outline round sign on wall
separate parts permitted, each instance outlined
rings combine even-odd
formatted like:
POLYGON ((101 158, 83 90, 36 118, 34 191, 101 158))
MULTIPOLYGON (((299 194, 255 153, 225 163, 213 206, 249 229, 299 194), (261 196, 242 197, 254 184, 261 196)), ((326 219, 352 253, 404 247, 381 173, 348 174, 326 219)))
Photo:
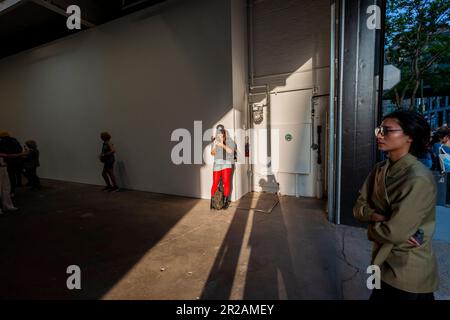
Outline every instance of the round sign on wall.
POLYGON ((285 140, 287 141, 291 141, 293 137, 292 136, 292 135, 288 133, 288 134, 285 135, 285 140))

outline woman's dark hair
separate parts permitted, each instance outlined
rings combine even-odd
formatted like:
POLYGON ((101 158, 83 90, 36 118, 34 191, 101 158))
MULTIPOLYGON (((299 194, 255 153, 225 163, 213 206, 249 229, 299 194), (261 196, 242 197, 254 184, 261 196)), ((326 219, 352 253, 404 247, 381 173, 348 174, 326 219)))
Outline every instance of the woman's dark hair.
POLYGON ((224 136, 224 140, 226 141, 227 134, 226 133, 225 127, 221 124, 220 124, 216 126, 216 132, 218 133, 222 133, 224 136))
POLYGON ((408 135, 413 141, 410 149, 410 153, 419 158, 423 157, 428 151, 428 146, 430 139, 431 128, 425 118, 420 114, 416 112, 404 110, 398 110, 400 111, 395 111, 383 117, 383 120, 388 119, 395 119, 398 123, 406 135, 408 135))
POLYGON ((102 132, 101 135, 101 139, 104 141, 109 141, 111 139, 111 135, 107 132, 102 132))

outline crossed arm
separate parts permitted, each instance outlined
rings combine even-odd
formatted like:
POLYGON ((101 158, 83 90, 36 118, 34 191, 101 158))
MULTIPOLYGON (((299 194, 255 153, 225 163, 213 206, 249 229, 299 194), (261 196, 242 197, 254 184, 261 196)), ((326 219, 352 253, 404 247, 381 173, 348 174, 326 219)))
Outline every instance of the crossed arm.
POLYGON ((353 214, 356 219, 363 222, 369 222, 368 233, 369 238, 378 243, 390 243, 396 245, 407 242, 412 245, 417 246, 418 244, 412 236, 417 231, 431 204, 434 198, 430 192, 429 182, 423 177, 416 177, 411 179, 404 188, 405 190, 395 199, 391 199, 391 209, 393 214, 388 218, 378 213, 376 209, 370 204, 369 197, 369 187, 373 184, 373 180, 375 172, 373 171, 366 180, 361 190, 358 198, 353 209, 353 214))

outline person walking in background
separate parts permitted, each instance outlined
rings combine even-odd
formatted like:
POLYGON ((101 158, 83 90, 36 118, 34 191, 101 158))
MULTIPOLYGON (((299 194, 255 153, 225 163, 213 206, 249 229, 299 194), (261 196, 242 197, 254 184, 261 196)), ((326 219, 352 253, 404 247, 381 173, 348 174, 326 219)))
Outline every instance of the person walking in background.
MULTIPOLYGON (((434 170, 442 171, 442 170, 439 159, 440 150, 441 146, 446 144, 447 141, 448 143, 448 137, 450 134, 450 129, 447 127, 439 127, 435 132, 431 140, 432 149, 433 167, 434 170)), ((450 151, 450 148, 447 147, 443 149, 447 151, 450 151)))
POLYGON ((373 290, 370 300, 434 300, 434 293, 438 288, 438 277, 437 260, 431 244, 436 224, 436 185, 432 173, 418 161, 417 157, 421 157, 426 151, 430 136, 430 128, 423 116, 411 111, 396 111, 384 117, 380 127, 376 128, 375 133, 379 150, 389 153, 388 158, 377 164, 365 181, 353 209, 353 216, 360 221, 369 223, 368 230, 368 237, 373 243, 372 264, 381 267, 381 288, 373 290))
POLYGON ((0 214, 3 214, 3 210, 8 211, 14 211, 18 209, 14 207, 10 194, 10 184, 9 177, 7 169, 6 161, 5 160, 8 156, 7 154, 1 153, 0 154, 0 193, 1 201, 0 214))
MULTIPOLYGON (((8 174, 11 187, 11 196, 13 197, 15 193, 15 189, 22 186, 22 177, 21 179, 22 171, 22 159, 18 157, 9 157, 4 160, 6 161, 8 174)), ((11 137, 7 131, 0 131, 0 152, 8 155, 19 154, 23 152, 22 146, 21 145, 16 138, 11 137)))
POLYGON ((40 165, 39 158, 39 151, 36 142, 33 140, 29 140, 25 142, 25 152, 21 154, 23 161, 24 173, 32 190, 40 189, 41 185, 40 180, 37 174, 37 169, 40 165))
POLYGON ((115 146, 110 142, 112 136, 107 132, 102 132, 100 137, 103 142, 101 154, 99 157, 101 162, 104 164, 102 175, 106 183, 106 187, 102 190, 106 191, 115 192, 119 191, 119 187, 118 187, 114 173, 115 154, 116 152, 115 146))
POLYGON ((445 165, 443 158, 450 158, 450 130, 445 130, 440 132, 440 144, 435 144, 437 151, 438 164, 439 164, 438 168, 441 173, 446 175, 446 197, 445 206, 450 208, 450 169, 449 165, 445 165))

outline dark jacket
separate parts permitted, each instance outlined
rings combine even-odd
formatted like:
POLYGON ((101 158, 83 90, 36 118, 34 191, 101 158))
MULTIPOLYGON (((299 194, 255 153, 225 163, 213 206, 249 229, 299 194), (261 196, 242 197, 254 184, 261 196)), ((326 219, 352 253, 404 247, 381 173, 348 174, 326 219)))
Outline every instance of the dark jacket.
POLYGON ((24 158, 23 163, 23 167, 26 169, 32 169, 36 168, 40 166, 39 157, 39 150, 35 149, 29 149, 28 153, 24 158))
MULTIPOLYGON (((0 139, 0 153, 9 154, 18 154, 23 152, 22 146, 21 145, 18 141, 17 139, 7 136, 9 137, 4 137, 0 139)), ((8 158, 4 161, 9 165, 7 166, 17 164, 21 162, 21 158, 8 158)))

